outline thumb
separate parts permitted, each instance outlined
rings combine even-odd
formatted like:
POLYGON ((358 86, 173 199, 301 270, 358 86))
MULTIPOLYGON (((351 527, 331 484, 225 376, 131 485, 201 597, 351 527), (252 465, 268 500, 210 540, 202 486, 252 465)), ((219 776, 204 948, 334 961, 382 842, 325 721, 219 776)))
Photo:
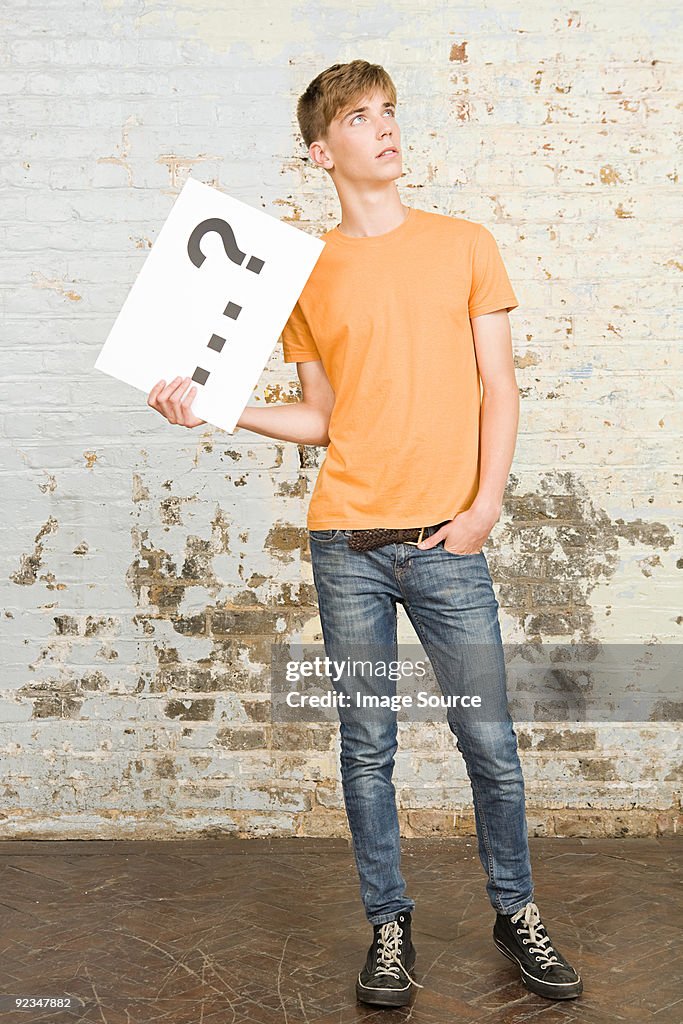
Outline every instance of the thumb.
POLYGON ((417 546, 420 549, 429 549, 441 542, 447 533, 447 526, 443 526, 441 529, 421 541, 417 546))

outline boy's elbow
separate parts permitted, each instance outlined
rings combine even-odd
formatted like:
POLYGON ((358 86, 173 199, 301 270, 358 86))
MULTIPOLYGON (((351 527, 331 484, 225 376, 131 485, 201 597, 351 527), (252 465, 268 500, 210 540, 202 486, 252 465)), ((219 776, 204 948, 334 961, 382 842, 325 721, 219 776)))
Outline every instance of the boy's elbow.
POLYGON ((329 415, 323 417, 321 428, 321 437, 319 445, 323 447, 327 447, 330 443, 329 430, 329 425, 330 419, 329 415))

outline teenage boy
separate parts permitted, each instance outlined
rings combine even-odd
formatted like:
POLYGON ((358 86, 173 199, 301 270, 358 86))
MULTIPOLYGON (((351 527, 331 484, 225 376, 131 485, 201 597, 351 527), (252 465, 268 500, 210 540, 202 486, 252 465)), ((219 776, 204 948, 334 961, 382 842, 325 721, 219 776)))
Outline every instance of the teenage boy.
MULTIPOLYGON (((326 244, 282 333, 285 362, 295 362, 302 387, 302 402, 244 410, 237 426, 268 436, 328 448, 308 506, 307 526, 326 655, 342 662, 358 644, 380 649, 397 658, 397 603, 402 604, 426 652, 442 651, 432 664, 444 695, 480 691, 489 713, 479 718, 456 705, 446 715, 471 782, 480 860, 488 878, 486 888, 496 915, 492 936, 498 949, 518 967, 525 987, 551 999, 575 998, 583 991, 582 979, 552 943, 535 902, 528 843, 524 783, 507 696, 497 603, 483 546, 499 516, 516 440, 519 410, 508 313, 518 305, 493 235, 482 224, 403 205, 395 183, 402 173, 402 151, 394 84, 383 67, 358 60, 329 67, 312 81, 298 100, 297 120, 312 162, 329 173, 341 205, 341 223, 321 236, 326 244)), ((414 907, 400 870, 400 836, 392 775, 397 744, 397 712, 359 714, 339 707, 342 786, 365 913, 373 928, 373 940, 355 985, 358 999, 377 1006, 405 1006, 419 986, 411 974, 417 956, 410 934, 414 907)), ((147 402, 173 422, 190 427, 203 423, 189 411, 196 387, 183 398, 189 379, 155 386, 147 402)), ((334 682, 340 694, 377 693, 377 682, 355 676, 334 682)))

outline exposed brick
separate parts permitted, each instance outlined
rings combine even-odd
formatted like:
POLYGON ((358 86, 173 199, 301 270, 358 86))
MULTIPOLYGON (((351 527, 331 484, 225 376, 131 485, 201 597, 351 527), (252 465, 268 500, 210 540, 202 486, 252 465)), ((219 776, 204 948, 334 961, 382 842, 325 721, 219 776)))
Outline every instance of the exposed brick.
MULTIPOLYGON (((256 12, 239 19, 239 40, 227 62, 213 54, 213 19, 170 9, 149 34, 125 18, 118 5, 60 5, 65 18, 51 25, 43 6, 14 4, 5 25, 2 223, 4 370, 8 381, 1 420, 6 476, 3 667, 0 689, 0 752, 4 768, 0 838, 18 821, 22 834, 144 837, 173 826, 199 835, 349 835, 339 789, 338 724, 270 723, 271 644, 321 636, 305 516, 325 448, 294 444, 244 431, 182 430, 162 421, 137 391, 93 370, 95 358, 183 183, 190 174, 315 235, 339 222, 325 179, 308 164, 295 125, 295 98, 310 78, 312 46, 287 19, 275 43, 265 41, 256 12), (170 805, 178 818, 158 824, 170 805)), ((562 19, 542 8, 525 8, 522 28, 510 28, 508 11, 466 4, 449 39, 426 18, 411 25, 422 61, 409 62, 380 9, 367 11, 368 32, 387 38, 385 63, 399 85, 406 172, 398 184, 404 203, 485 223, 497 239, 521 306, 511 314, 514 363, 522 401, 519 434, 500 519, 485 544, 506 640, 678 644, 682 622, 676 554, 679 324, 670 299, 683 269, 674 227, 678 222, 678 38, 633 5, 562 19), (437 96, 441 129, 431 131, 437 96)), ((562 692, 538 698, 539 718, 516 729, 527 782, 531 835, 674 835, 680 828, 680 702, 676 693, 658 695, 650 722, 591 722, 589 692, 585 725, 567 723, 562 692)), ((396 775, 400 823, 406 835, 475 835, 463 761, 444 722, 404 724, 396 775)), ((255 401, 271 405, 299 400, 301 383, 277 349, 255 388, 255 401)), ((637 696, 648 680, 636 672, 622 684, 637 696)), ((414 633, 399 607, 406 637, 414 633)))

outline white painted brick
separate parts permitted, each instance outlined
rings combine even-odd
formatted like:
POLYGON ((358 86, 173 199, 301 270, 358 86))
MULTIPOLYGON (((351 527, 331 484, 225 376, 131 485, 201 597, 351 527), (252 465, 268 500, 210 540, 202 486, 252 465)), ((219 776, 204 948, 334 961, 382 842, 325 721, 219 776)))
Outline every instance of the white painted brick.
MULTIPOLYGON (((305 551, 305 509, 325 450, 306 449, 303 468, 297 446, 243 431, 174 429, 145 405, 146 395, 93 370, 100 347, 189 173, 316 235, 338 223, 338 205, 330 182, 306 161, 293 107, 302 88, 322 66, 310 28, 277 19, 274 44, 263 38, 260 11, 241 16, 233 45, 219 48, 202 13, 144 10, 137 22, 116 6, 6 0, 0 206, 0 314, 3 318, 2 465, 3 672, 0 687, 0 750, 17 806, 28 815, 9 834, 99 835, 110 828, 103 811, 122 810, 115 833, 153 834, 159 805, 179 808, 166 826, 180 834, 208 826, 268 835, 298 832, 317 786, 320 808, 342 810, 336 727, 329 728, 329 750, 224 749, 217 735, 226 724, 257 732, 271 723, 250 720, 244 685, 231 689, 225 642, 180 633, 149 595, 147 551, 165 552, 165 582, 177 584, 193 544, 214 543, 207 569, 185 583, 177 614, 188 617, 228 602, 259 610, 317 633, 317 617, 297 603, 297 592, 313 600, 311 567, 305 551), (213 701, 211 721, 171 719, 163 709, 182 698, 213 701), (152 694, 171 651, 188 670, 187 682, 152 694), (57 692, 79 718, 27 717, 57 692), (221 689, 196 693, 189 680, 210 664, 221 689), (157 778, 156 767, 171 756, 178 779, 157 778), (179 524, 164 520, 164 499, 175 499, 179 524), (96 636, 85 636, 87 622, 106 622, 96 636), (77 624, 77 634, 58 631, 61 620, 77 624), (281 549, 268 538, 287 533, 281 549)), ((516 526, 509 509, 526 496, 563 495, 589 544, 588 559, 563 581, 587 604, 595 634, 636 642, 651 634, 668 644, 678 641, 678 450, 680 221, 678 142, 680 51, 677 11, 612 1, 565 13, 548 3, 522 8, 508 0, 486 7, 473 0, 437 6, 418 24, 413 0, 396 0, 386 11, 364 3, 358 13, 376 41, 372 59, 386 64, 397 83, 405 152, 403 202, 484 223, 497 239, 521 306, 510 317, 523 407, 506 508, 488 547, 508 567, 542 555, 526 532, 516 526), (603 551, 592 549, 596 521, 613 542, 617 569, 605 579, 603 551)), ((674 813, 677 722, 597 724, 595 750, 522 751, 528 794, 552 833, 552 808, 647 809, 653 820, 674 813), (619 766, 618 779, 598 781, 582 775, 609 759, 619 766)), ((463 762, 445 723, 402 728, 396 771, 399 808, 469 810, 471 796, 463 762)), ((277 348, 251 400, 297 395, 297 374, 277 348)), ((267 665, 241 660, 258 698, 267 699, 267 665)), ((504 631, 523 635, 524 621, 502 606, 504 631)), ((332 3, 329 25, 348 25, 348 9, 332 3)), ((414 636, 403 613, 400 635, 414 636)))

